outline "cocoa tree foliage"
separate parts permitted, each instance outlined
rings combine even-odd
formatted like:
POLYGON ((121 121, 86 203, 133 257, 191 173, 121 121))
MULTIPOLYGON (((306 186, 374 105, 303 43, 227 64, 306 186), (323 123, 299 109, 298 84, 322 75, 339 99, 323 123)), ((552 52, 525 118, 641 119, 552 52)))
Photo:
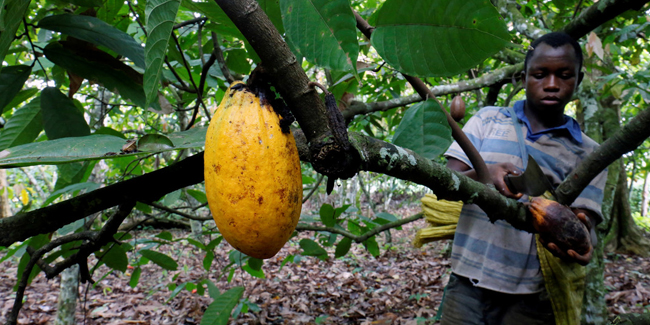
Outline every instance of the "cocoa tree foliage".
MULTIPOLYGON (((650 31, 647 1, 541 1, 516 4, 508 1, 312 1, 265 0, 240 2, 175 0, 128 1, 110 0, 34 1, 10 0, 1 14, 0 51, 4 61, 0 74, 2 117, 0 135, 0 167, 7 168, 10 185, 2 190, 12 199, 13 216, 0 221, 0 259, 20 258, 17 289, 22 290, 40 270, 52 278, 68 266, 79 263, 85 282, 103 276, 93 272, 102 263, 120 273, 133 266, 131 285, 136 286, 142 265, 151 262, 171 272, 179 268, 173 258, 155 251, 156 246, 175 241, 187 241, 201 250, 205 272, 211 272, 215 246, 222 244, 219 232, 210 221, 202 180, 202 147, 212 111, 233 79, 246 79, 255 68, 262 68, 297 120, 294 130, 302 156, 304 193, 325 192, 324 173, 330 182, 355 176, 362 183, 367 170, 404 181, 390 190, 404 189, 414 182, 428 187, 442 197, 467 201, 471 198, 487 211, 504 211, 503 217, 525 229, 524 207, 499 195, 491 188, 447 171, 440 156, 453 139, 445 111, 456 94, 465 100, 467 112, 461 126, 483 105, 508 105, 524 96, 519 78, 526 49, 531 40, 548 31, 566 30, 584 47, 586 80, 592 85, 592 96, 581 96, 567 108, 601 143, 614 135, 603 132, 604 114, 599 114, 597 101, 609 100, 619 106, 621 127, 646 110, 650 97, 646 32, 650 31), (334 95, 352 145, 347 148, 331 141, 334 129, 321 96, 307 84, 315 80, 334 95), (194 230, 181 239, 162 232, 157 241, 141 242, 131 236, 134 227, 163 219, 194 230), (314 150, 333 144, 334 149, 320 157, 314 150), (422 101, 422 86, 430 90, 429 100, 422 101), (93 253, 99 264, 86 262, 93 253)), ((359 195, 336 206, 323 205, 314 211, 305 211, 297 230, 315 230, 314 240, 301 240, 302 255, 326 259, 344 256, 352 245, 361 244, 373 255, 380 255, 380 235, 422 216, 401 217, 383 213, 370 202, 373 212, 368 217, 359 195), (336 256, 328 256, 323 246, 336 246, 336 256)), ((641 193, 639 181, 647 175, 647 134, 627 145, 634 152, 624 158, 632 184, 630 193, 641 193)), ((240 302, 241 288, 222 293, 211 291, 210 322, 223 322, 238 303, 242 309, 250 306, 240 302)), ((231 268, 219 271, 228 274, 238 267, 263 278, 262 261, 244 256, 233 250, 231 268)), ((197 289, 199 294, 212 287, 203 279, 171 288, 174 292, 197 289)), ((21 309, 17 298, 13 316, 21 309)), ((626 152, 610 153, 612 160, 626 152)), ((581 191, 567 184, 568 192, 581 191)))

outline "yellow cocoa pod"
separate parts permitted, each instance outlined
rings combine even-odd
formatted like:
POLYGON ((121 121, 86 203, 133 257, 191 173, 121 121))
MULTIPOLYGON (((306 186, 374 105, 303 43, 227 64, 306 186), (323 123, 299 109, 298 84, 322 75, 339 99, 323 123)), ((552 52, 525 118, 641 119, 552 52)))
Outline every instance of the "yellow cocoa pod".
POLYGON ((272 257, 281 249, 292 234, 300 217, 302 201, 302 179, 297 148, 292 133, 282 133, 279 123, 280 118, 270 105, 250 91, 243 82, 235 82, 226 92, 210 123, 206 137, 204 167, 206 194, 212 215, 223 238, 235 248, 249 256, 262 259, 272 257))

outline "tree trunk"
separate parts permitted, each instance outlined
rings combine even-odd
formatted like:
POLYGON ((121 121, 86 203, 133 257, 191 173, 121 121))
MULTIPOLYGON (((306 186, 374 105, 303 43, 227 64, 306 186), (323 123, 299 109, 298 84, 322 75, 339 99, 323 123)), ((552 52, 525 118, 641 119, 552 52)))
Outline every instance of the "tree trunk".
POLYGON ((646 217, 648 208, 648 200, 649 196, 648 194, 650 182, 648 181, 650 177, 650 173, 646 171, 644 182, 642 197, 642 201, 641 214, 644 217, 646 217))
POLYGON ((11 203, 8 197, 8 185, 7 178, 6 169, 0 169, 0 190, 2 190, 2 194, 0 196, 0 218, 4 218, 8 217, 12 215, 11 210, 11 203))
MULTIPOLYGON (((582 319, 581 324, 605 324, 608 316, 606 301, 604 298, 606 292, 603 281, 604 267, 604 239, 608 232, 609 218, 613 200, 615 184, 619 173, 609 173, 608 178, 604 192, 602 207, 603 222, 596 228, 597 240, 591 262, 586 267, 586 276, 585 291, 583 299, 583 307, 581 315, 582 319)), ((593 85, 586 77, 578 95, 580 99, 577 109, 576 115, 583 132, 599 143, 604 142, 603 116, 607 113, 600 103, 596 100, 597 94, 593 85)))
POLYGON ((79 266, 75 264, 62 272, 61 275, 61 281, 60 290, 57 307, 57 312, 54 325, 72 325, 76 324, 75 320, 76 304, 79 294, 78 295, 79 275, 79 266))
POLYGON ((616 191, 615 200, 614 204, 617 205, 616 214, 611 216, 616 219, 616 233, 610 237, 609 247, 618 252, 634 254, 646 256, 650 253, 650 241, 643 236, 643 230, 637 225, 632 217, 627 188, 626 174, 621 160, 620 162, 621 166, 619 170, 619 185, 616 191))

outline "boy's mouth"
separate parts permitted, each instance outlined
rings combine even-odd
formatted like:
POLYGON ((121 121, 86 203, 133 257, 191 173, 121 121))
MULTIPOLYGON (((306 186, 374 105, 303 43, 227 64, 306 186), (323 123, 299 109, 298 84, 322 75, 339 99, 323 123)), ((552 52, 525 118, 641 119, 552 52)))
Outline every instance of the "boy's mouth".
POLYGON ((561 100, 557 97, 553 97, 549 96, 550 97, 545 97, 541 99, 541 103, 547 105, 555 105, 559 103, 560 101, 561 100))

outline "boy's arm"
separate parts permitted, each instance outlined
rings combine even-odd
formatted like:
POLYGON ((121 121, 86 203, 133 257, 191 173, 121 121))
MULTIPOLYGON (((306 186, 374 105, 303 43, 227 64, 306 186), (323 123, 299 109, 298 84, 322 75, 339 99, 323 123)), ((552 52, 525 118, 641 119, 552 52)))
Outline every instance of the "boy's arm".
MULTIPOLYGON (((496 164, 491 164, 487 165, 489 171, 495 188, 502 194, 510 198, 519 199, 524 194, 520 193, 512 193, 507 187, 504 180, 504 177, 509 174, 518 175, 522 173, 511 163, 500 163, 496 164)), ((447 168, 454 170, 474 180, 477 180, 477 175, 475 170, 462 161, 452 157, 448 157, 447 168)))

